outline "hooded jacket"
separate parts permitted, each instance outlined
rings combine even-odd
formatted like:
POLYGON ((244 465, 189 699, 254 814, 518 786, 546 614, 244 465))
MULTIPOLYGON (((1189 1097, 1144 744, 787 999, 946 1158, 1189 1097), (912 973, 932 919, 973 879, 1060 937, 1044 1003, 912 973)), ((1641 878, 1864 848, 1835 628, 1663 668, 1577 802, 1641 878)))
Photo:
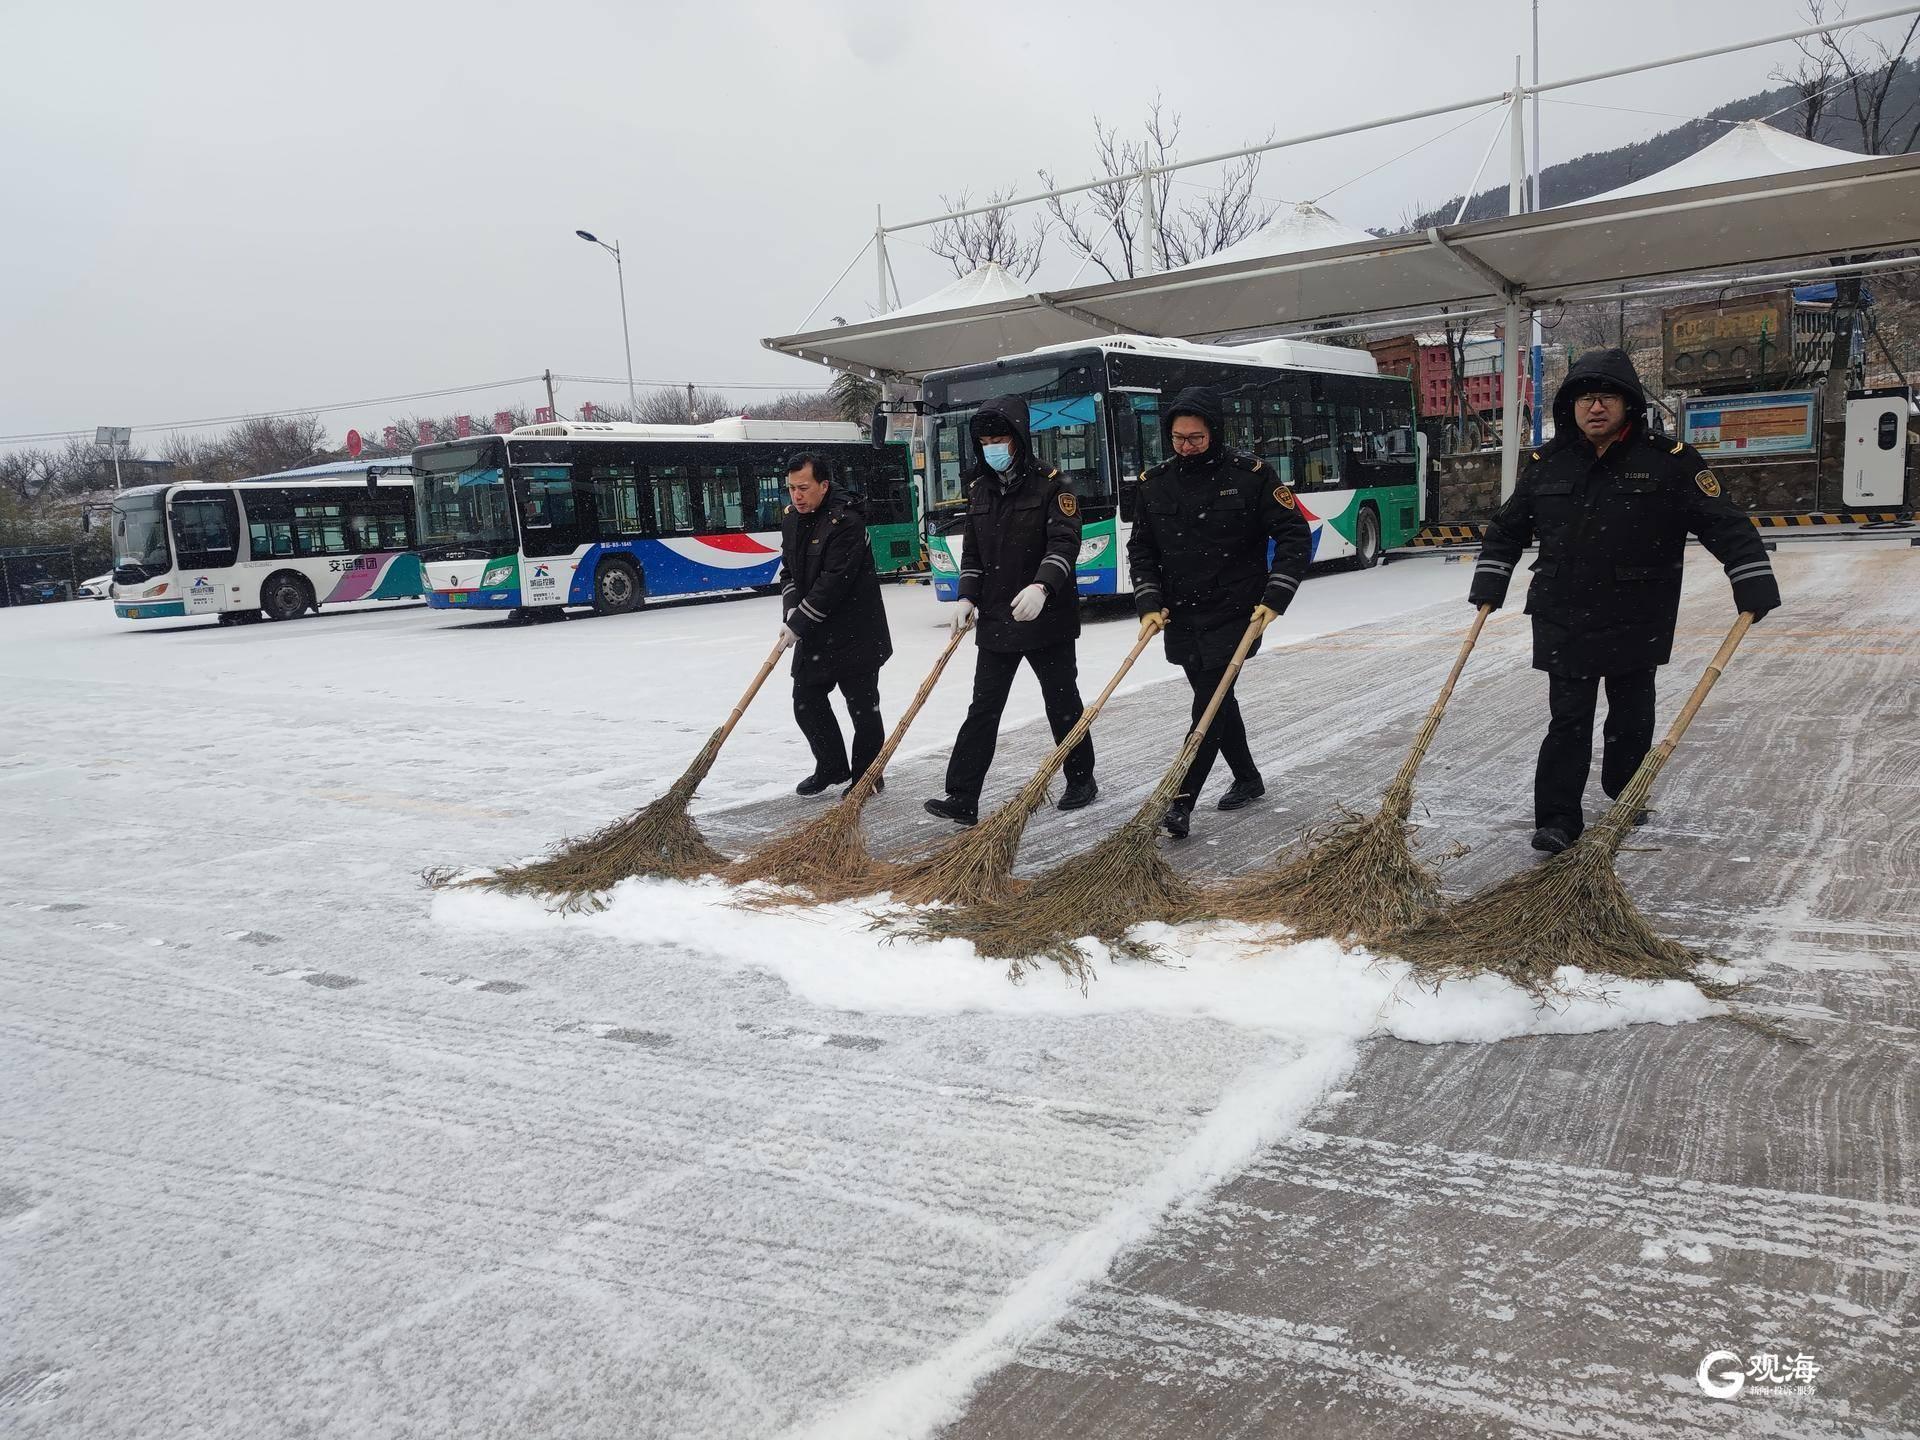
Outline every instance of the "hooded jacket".
POLYGON ((838 482, 831 485, 824 504, 808 515, 788 504, 782 514, 782 593, 787 625, 798 635, 791 671, 797 682, 829 685, 847 677, 875 673, 891 656, 890 632, 869 544, 863 500, 838 482))
POLYGON ((1195 457, 1177 455, 1143 473, 1128 550, 1137 613, 1143 616, 1165 608, 1170 616, 1163 638, 1169 662, 1211 669, 1228 664, 1258 604, 1284 613, 1306 572, 1311 558, 1311 531, 1295 496, 1262 459, 1224 446, 1224 404, 1212 388, 1196 387, 1181 392, 1163 412, 1162 423, 1170 453, 1173 419, 1184 414, 1204 421, 1211 437, 1207 451, 1195 457))
POLYGON ((1555 439, 1532 453, 1513 494, 1488 524, 1469 597, 1473 604, 1503 604, 1514 567, 1528 543, 1540 542, 1525 610, 1534 618, 1534 667, 1570 677, 1621 674, 1663 665, 1671 658, 1687 538, 1694 535, 1722 563, 1738 610, 1762 614, 1780 605, 1780 596, 1764 544, 1747 516, 1724 495, 1720 483, 1695 449, 1647 427, 1645 391, 1624 350, 1587 352, 1574 363, 1554 399, 1555 439), (1595 389, 1615 389, 1627 394, 1627 429, 1601 454, 1577 427, 1574 400, 1595 389))
POLYGON ((964 524, 959 595, 978 606, 976 638, 981 649, 1025 653, 1078 637, 1079 630, 1076 566, 1081 540, 1081 518, 1077 498, 1056 472, 1033 457, 1029 437, 1029 409, 1024 399, 1000 396, 983 404, 968 424, 973 463, 967 475, 968 507, 964 524), (1004 476, 987 464, 979 436, 1002 426, 1013 438, 1013 465, 1004 476), (1022 623, 1012 619, 1011 604, 1020 591, 1037 582, 1048 590, 1044 608, 1034 620, 1022 623))

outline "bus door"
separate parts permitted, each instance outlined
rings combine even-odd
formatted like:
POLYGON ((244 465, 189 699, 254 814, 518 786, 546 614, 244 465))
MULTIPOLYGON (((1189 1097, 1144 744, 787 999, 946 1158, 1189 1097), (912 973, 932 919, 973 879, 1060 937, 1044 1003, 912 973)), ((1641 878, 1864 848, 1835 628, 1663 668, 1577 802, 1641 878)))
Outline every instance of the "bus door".
POLYGON ((225 587, 231 583, 225 572, 237 562, 239 529, 235 497, 231 491, 177 493, 169 510, 180 584, 186 614, 218 613, 225 587))
POLYGON ((575 483, 570 464, 528 464, 515 467, 513 491, 521 536, 520 591, 523 606, 563 605, 568 597, 579 552, 597 538, 597 522, 591 486, 575 483))

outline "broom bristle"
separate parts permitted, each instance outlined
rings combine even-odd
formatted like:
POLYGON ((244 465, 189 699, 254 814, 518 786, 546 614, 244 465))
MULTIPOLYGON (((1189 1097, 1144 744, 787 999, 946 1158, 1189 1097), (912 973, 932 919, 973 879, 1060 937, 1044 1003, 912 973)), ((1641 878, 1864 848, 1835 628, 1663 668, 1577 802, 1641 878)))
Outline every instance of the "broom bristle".
POLYGON ((452 883, 459 886, 482 888, 510 894, 541 894, 559 899, 562 909, 598 909, 604 905, 604 893, 621 880, 633 877, 686 879, 724 869, 728 860, 709 845, 688 813, 688 805, 717 756, 724 734, 716 731, 690 767, 664 794, 635 815, 615 822, 585 838, 568 842, 548 858, 452 883))
MULTIPOLYGON (((861 814, 866 796, 857 792, 847 796, 822 815, 793 828, 731 865, 722 877, 735 886, 760 881, 807 891, 813 901, 845 898, 874 891, 876 863, 865 847, 861 826, 861 814)), ((796 902, 797 896, 766 896, 751 901, 758 908, 768 904, 796 902)))
POLYGON ((1612 868, 1612 838, 1598 827, 1542 865, 1509 878, 1464 901, 1445 908, 1405 932, 1388 938, 1380 948, 1437 979, 1492 972, 1537 995, 1555 990, 1554 972, 1562 966, 1635 979, 1689 981, 1710 995, 1731 994, 1730 987, 1698 979, 1693 968, 1708 958, 1655 933, 1635 906, 1612 868))
POLYGON ((926 852, 899 864, 875 865, 872 878, 896 900, 909 905, 941 904, 971 906, 1009 899, 1018 888, 1011 871, 1027 823, 1044 798, 1044 790, 1037 799, 1024 789, 982 822, 926 852))
POLYGON ((1413 856, 1404 825, 1410 809, 1411 786, 1397 784, 1388 790, 1380 810, 1368 818, 1346 811, 1341 819, 1261 869, 1227 882, 1215 896, 1215 909, 1224 917, 1256 924, 1282 923, 1303 937, 1357 938, 1364 942, 1409 929, 1441 904, 1436 875, 1413 856))
POLYGON ((1083 987, 1093 976, 1081 938, 1097 938, 1118 954, 1139 959, 1155 958, 1151 947, 1127 937, 1130 927, 1148 921, 1177 922, 1198 917, 1204 908, 1199 892, 1165 863, 1156 844, 1161 808, 1145 808, 1092 849, 1066 860, 1013 895, 922 915, 916 922, 916 932, 927 938, 961 938, 970 941, 981 955, 1007 960, 1010 978, 1017 980, 1048 958, 1083 987))

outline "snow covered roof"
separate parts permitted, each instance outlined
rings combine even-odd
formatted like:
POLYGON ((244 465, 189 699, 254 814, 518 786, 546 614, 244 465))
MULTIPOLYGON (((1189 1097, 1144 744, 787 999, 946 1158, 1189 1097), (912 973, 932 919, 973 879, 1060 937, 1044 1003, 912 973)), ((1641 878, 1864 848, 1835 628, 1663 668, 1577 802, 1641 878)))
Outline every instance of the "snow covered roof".
POLYGON ((1297 202, 1284 207, 1266 224, 1240 240, 1211 255, 1176 269, 1184 270, 1242 260, 1297 253, 1339 245, 1370 242, 1374 236, 1345 224, 1310 202, 1297 202))
POLYGON ((1032 291, 997 262, 986 262, 928 296, 889 312, 892 317, 956 310, 1009 300, 1029 298, 1032 291))
POLYGON ((402 455, 393 457, 379 458, 342 459, 309 466, 247 477, 236 483, 245 483, 342 477, 363 478, 369 469, 384 471, 411 469, 410 456, 402 455))
POLYGON ((863 438, 859 425, 851 422, 774 419, 757 420, 740 417, 724 417, 705 424, 639 424, 624 422, 557 421, 519 427, 509 433, 517 438, 558 437, 616 440, 758 441, 780 443, 857 441, 863 438))
POLYGON ((1666 192, 1680 189, 1855 163, 1870 157, 1795 136, 1755 119, 1732 126, 1723 136, 1687 158, 1656 173, 1607 192, 1572 203, 1589 204, 1666 192))
POLYGON ((1278 368, 1370 375, 1379 374, 1377 361, 1370 351, 1288 338, 1233 344, 1207 344, 1177 338, 1135 335, 1109 335, 1042 346, 1024 353, 997 357, 1001 361, 1014 361, 1048 353, 1090 349, 1119 351, 1278 368))

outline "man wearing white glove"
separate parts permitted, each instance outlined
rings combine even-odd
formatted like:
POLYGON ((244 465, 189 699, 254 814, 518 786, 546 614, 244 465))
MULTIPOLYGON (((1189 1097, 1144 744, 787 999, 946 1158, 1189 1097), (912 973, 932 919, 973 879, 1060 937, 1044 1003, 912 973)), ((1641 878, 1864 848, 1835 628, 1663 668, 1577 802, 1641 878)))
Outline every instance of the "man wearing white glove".
POLYGON ((972 600, 961 599, 956 603, 952 617, 951 626, 956 633, 963 631, 977 618, 977 607, 972 600))
POLYGON ((794 787, 808 797, 861 776, 884 744, 884 728, 880 712, 878 673, 891 654, 890 634, 870 550, 863 502, 834 481, 831 463, 823 456, 803 452, 790 458, 787 482, 790 501, 782 518, 782 624, 779 639, 781 650, 793 648, 793 704, 795 718, 812 751, 815 768, 794 787), (834 689, 839 688, 852 721, 851 757, 829 700, 834 689))
MULTIPOLYGON (((1057 742, 1076 724, 1083 710, 1077 684, 1078 607, 1075 568, 1082 536, 1078 499, 1059 473, 1036 459, 1030 450, 1027 402, 1014 396, 986 401, 968 423, 972 450, 955 627, 975 620, 977 653, 972 701, 948 764, 944 797, 926 800, 927 812, 966 826, 977 821, 978 800, 996 748, 998 726, 1015 676, 1023 658, 1039 682, 1050 727, 1057 742)), ((1058 807, 1071 810, 1090 804, 1098 794, 1090 736, 1074 746, 1063 766, 1068 783, 1058 807)))

